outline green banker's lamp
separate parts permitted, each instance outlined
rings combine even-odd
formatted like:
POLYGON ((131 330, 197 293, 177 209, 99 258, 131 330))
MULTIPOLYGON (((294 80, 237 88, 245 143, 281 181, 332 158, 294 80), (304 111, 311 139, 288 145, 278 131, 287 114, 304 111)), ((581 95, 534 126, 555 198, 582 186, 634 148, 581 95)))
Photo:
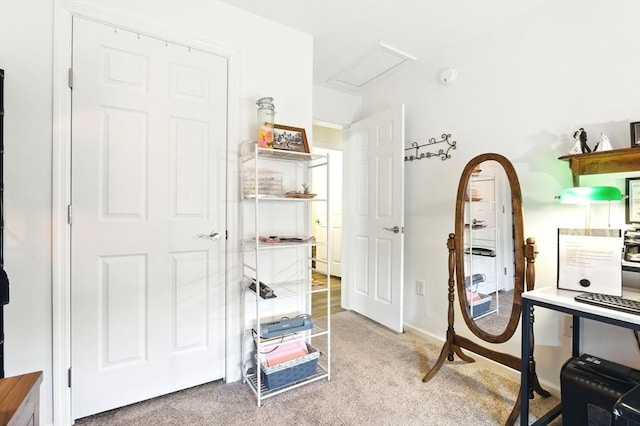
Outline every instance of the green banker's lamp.
POLYGON ((610 202, 615 201, 622 201, 622 196, 621 192, 618 188, 609 186, 592 186, 588 187, 573 187, 564 189, 557 198, 559 199, 561 204, 578 204, 585 205, 585 231, 590 228, 590 208, 592 203, 609 203, 609 227, 610 225, 610 202))

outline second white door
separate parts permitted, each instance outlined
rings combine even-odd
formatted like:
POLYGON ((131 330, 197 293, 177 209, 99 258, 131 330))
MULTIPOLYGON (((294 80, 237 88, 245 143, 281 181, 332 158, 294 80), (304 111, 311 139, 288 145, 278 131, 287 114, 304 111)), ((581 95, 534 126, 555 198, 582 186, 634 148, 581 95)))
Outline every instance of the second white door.
POLYGON ((342 284, 347 288, 348 308, 364 315, 398 332, 403 331, 403 295, 404 241, 404 105, 375 115, 351 125, 346 135, 343 151, 344 157, 344 186, 343 209, 344 239, 342 284))

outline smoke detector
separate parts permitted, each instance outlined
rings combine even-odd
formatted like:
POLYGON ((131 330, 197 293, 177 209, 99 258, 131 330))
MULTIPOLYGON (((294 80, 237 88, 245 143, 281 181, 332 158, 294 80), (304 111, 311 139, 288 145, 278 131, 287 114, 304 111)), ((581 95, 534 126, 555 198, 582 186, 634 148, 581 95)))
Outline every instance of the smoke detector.
POLYGON ((449 85, 456 81, 457 77, 457 70, 453 68, 447 68, 442 71, 440 75, 440 81, 445 85, 449 85))

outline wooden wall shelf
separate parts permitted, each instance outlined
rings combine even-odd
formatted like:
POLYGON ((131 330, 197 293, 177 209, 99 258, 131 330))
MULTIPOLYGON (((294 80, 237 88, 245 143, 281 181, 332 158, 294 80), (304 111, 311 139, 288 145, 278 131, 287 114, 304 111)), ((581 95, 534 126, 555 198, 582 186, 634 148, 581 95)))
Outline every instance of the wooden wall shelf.
POLYGON ((573 177, 573 186, 579 186, 579 179, 581 175, 600 174, 604 173, 627 172, 640 171, 640 149, 636 148, 627 148, 583 154, 575 154, 562 156, 557 159, 561 160, 568 161, 573 177))

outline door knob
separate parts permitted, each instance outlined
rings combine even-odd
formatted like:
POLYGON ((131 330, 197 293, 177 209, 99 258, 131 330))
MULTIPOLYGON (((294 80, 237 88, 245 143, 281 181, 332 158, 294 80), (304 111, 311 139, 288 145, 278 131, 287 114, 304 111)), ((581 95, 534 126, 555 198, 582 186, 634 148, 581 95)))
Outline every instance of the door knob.
POLYGON ((221 239, 221 235, 219 232, 215 231, 211 231, 211 233, 207 235, 205 234, 199 234, 198 233, 197 238, 206 239, 208 239, 212 241, 216 241, 220 239, 221 239))
POLYGON ((400 232, 400 228, 397 226, 392 227, 394 228, 390 228, 384 227, 383 229, 394 233, 396 234, 400 232))

